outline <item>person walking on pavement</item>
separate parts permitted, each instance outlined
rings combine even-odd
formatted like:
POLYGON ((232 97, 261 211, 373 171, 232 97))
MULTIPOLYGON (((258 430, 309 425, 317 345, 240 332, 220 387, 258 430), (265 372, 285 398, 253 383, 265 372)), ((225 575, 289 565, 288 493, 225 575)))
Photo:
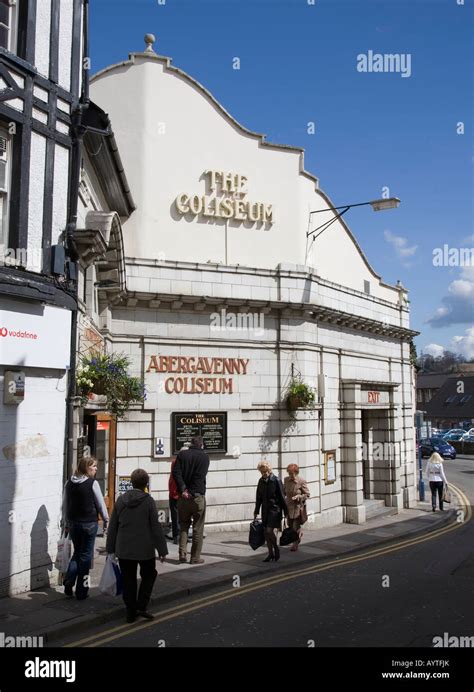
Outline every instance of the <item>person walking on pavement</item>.
POLYGON ((288 509, 288 521, 289 527, 295 530, 299 534, 299 539, 292 544, 291 551, 296 551, 303 535, 301 525, 305 523, 307 519, 306 509, 305 504, 310 495, 305 479, 299 476, 299 467, 296 463, 288 464, 287 471, 289 475, 284 480, 284 488, 285 498, 288 509))
POLYGON ((432 511, 436 512, 436 496, 438 493, 439 501, 439 507, 440 511, 444 511, 443 506, 443 487, 445 483, 447 486, 447 479, 444 472, 443 463, 443 458, 438 453, 434 452, 430 457, 427 463, 426 474, 429 481, 432 497, 432 511))
POLYGON ((64 489, 62 510, 63 518, 63 525, 73 542, 74 551, 64 578, 64 588, 66 596, 73 596, 73 588, 76 587, 76 599, 81 600, 87 599, 89 588, 89 573, 94 552, 95 539, 98 529, 98 513, 102 516, 105 531, 109 517, 102 493, 99 485, 95 478, 97 470, 97 460, 93 457, 83 457, 78 464, 75 474, 67 482, 64 489))
POLYGON ((174 544, 179 544, 179 533, 180 531, 178 515, 178 500, 180 496, 176 482, 173 476, 173 469, 176 462, 176 458, 172 460, 168 485, 169 495, 169 504, 172 538, 174 544))
POLYGON ((155 566, 155 548, 162 563, 168 553, 166 541, 159 521, 155 502, 149 493, 145 491, 149 482, 149 477, 144 469, 135 469, 131 475, 132 489, 120 496, 115 503, 110 522, 106 544, 107 554, 114 554, 118 557, 123 580, 123 599, 125 603, 128 623, 133 623, 138 615, 150 620, 154 618, 147 610, 157 573, 155 566), (141 581, 137 597, 137 568, 139 564, 141 581))
POLYGON ((206 478, 209 468, 209 457, 203 450, 203 438, 198 436, 192 439, 190 448, 179 451, 172 472, 180 494, 178 501, 178 512, 180 528, 179 553, 179 561, 183 563, 187 562, 187 549, 188 531, 192 521, 193 529, 190 564, 202 564, 206 562, 201 557, 205 517, 206 503, 205 495, 206 491, 206 478))
POLYGON ((267 461, 261 461, 257 467, 261 474, 261 477, 257 485, 256 502, 254 513, 254 520, 262 509, 262 523, 265 529, 265 537, 268 549, 268 556, 263 562, 278 561, 280 557, 280 552, 275 533, 275 529, 281 531, 281 524, 283 512, 287 517, 288 511, 284 496, 284 491, 280 479, 273 474, 271 464, 267 461))

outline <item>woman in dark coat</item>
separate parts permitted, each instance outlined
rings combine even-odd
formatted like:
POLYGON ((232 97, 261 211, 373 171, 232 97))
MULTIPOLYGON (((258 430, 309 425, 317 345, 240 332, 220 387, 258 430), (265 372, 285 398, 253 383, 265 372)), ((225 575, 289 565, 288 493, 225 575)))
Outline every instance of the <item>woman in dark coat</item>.
POLYGON ((284 497, 284 493, 281 482, 272 472, 272 468, 270 463, 266 461, 261 461, 257 467, 261 474, 261 478, 257 484, 256 502, 254 514, 255 519, 262 509, 262 522, 265 529, 265 537, 269 553, 264 562, 277 561, 280 557, 280 553, 274 529, 281 530, 282 513, 286 516, 288 511, 284 497))
POLYGON ((123 597, 126 607, 128 623, 133 623, 138 615, 150 620, 154 617, 147 609, 157 575, 155 567, 155 550, 157 550, 162 563, 168 553, 165 537, 158 521, 156 503, 146 489, 149 483, 149 476, 144 469, 135 469, 131 475, 132 489, 120 496, 115 504, 110 523, 106 544, 107 554, 114 554, 118 557, 123 579, 123 597), (137 566, 140 566, 141 583, 137 594, 137 566))

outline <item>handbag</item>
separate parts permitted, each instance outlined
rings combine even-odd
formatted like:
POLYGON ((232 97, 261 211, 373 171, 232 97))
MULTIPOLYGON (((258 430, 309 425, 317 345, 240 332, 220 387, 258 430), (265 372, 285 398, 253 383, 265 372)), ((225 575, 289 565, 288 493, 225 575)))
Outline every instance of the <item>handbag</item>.
POLYGON ((64 530, 61 535, 61 537, 58 541, 57 546, 57 556, 55 562, 55 568, 59 570, 62 573, 66 573, 68 568, 71 557, 71 552, 72 542, 68 535, 67 537, 64 530))
POLYGON ((303 503, 300 509, 300 517, 299 515, 300 524, 302 525, 307 522, 308 518, 307 510, 306 507, 306 503, 303 503))
POLYGON ((248 542, 251 548, 255 550, 262 546, 265 542, 264 529, 262 522, 258 520, 254 520, 250 525, 248 542))
POLYGON ((116 596, 121 596, 123 589, 123 580, 119 565, 115 555, 111 554, 108 554, 106 560, 99 585, 99 591, 105 595, 116 596))
POLYGON ((284 547, 299 540, 299 535, 297 531, 289 527, 285 527, 280 538, 280 546, 284 547))
POLYGON ((451 503, 451 492, 447 484, 445 484, 443 488, 443 493, 442 498, 443 502, 450 503, 451 503))

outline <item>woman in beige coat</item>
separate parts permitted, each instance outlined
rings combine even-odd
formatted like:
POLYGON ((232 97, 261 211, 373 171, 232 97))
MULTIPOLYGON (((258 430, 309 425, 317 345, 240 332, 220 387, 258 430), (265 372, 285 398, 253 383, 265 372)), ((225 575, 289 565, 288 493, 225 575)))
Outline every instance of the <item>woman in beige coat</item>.
POLYGON ((288 508, 288 518, 289 526, 298 532, 299 540, 292 545, 291 550, 296 551, 303 535, 301 526, 307 519, 305 503, 310 495, 305 479, 299 476, 299 466, 294 463, 287 466, 288 475, 284 480, 284 489, 286 501, 288 508))

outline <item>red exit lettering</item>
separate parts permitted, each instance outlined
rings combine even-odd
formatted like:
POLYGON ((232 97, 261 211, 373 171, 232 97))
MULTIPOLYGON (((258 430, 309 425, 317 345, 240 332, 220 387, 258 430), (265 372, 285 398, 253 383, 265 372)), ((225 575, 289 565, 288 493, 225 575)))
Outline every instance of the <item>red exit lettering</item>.
POLYGON ((380 396, 380 392, 374 391, 368 391, 368 403, 379 403, 380 396))

